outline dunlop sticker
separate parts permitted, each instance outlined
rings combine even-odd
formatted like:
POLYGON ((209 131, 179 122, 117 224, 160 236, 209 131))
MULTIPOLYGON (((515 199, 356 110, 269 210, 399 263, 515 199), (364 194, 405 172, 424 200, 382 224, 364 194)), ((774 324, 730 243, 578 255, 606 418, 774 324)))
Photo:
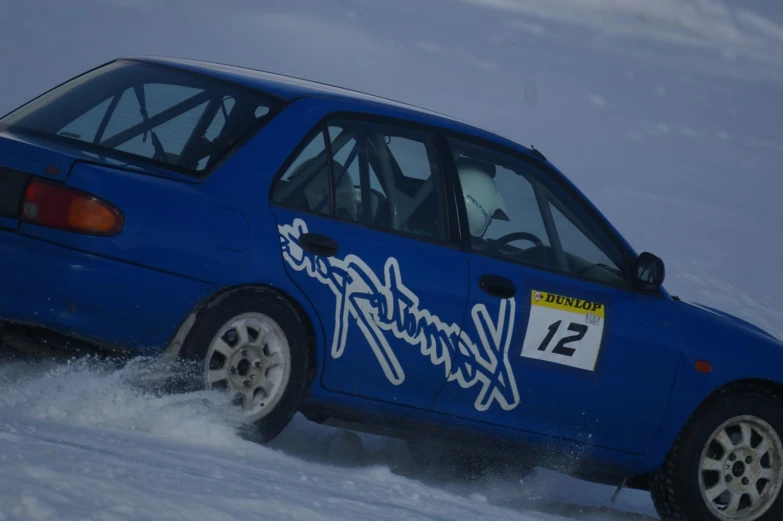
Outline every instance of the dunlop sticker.
POLYGON ((605 304, 586 300, 566 295, 559 295, 536 290, 531 290, 531 310, 521 356, 590 371, 594 370, 599 356, 604 329, 605 313, 605 304))

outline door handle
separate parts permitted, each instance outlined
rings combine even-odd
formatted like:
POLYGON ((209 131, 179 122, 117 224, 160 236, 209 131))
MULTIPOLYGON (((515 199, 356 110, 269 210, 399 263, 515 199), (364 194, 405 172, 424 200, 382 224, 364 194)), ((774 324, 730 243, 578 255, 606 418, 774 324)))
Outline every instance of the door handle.
POLYGON ((318 256, 330 257, 335 255, 338 250, 338 244, 332 239, 323 235, 311 233, 305 233, 300 236, 298 240, 300 246, 306 251, 318 256))
POLYGON ((490 295, 504 299, 511 298, 516 294, 516 286, 512 281, 504 277, 493 275, 484 275, 479 278, 479 287, 485 292, 490 295))

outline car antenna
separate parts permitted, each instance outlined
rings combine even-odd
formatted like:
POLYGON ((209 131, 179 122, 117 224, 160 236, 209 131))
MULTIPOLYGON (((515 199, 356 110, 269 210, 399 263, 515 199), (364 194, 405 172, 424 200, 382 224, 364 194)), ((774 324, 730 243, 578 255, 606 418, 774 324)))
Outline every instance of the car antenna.
POLYGON ((547 159, 542 152, 535 148, 535 146, 531 144, 531 147, 532 153, 541 159, 545 161, 547 161, 547 159))

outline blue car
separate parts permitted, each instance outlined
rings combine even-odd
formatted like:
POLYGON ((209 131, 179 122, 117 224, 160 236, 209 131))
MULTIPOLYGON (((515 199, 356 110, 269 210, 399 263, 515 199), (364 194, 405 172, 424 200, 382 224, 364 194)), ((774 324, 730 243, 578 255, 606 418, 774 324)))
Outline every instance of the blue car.
POLYGON ((482 449, 502 448, 508 454, 548 454, 540 462, 598 482, 649 490, 662 520, 777 520, 783 516, 783 344, 766 332, 726 313, 680 300, 663 289, 664 263, 652 253, 637 253, 589 200, 540 152, 433 112, 350 90, 244 68, 186 60, 137 58, 114 60, 67 81, 0 119, 0 317, 6 323, 50 331, 103 348, 164 359, 175 372, 178 360, 198 365, 195 381, 200 388, 225 390, 264 444, 280 434, 297 411, 314 421, 418 440, 432 435, 482 449))

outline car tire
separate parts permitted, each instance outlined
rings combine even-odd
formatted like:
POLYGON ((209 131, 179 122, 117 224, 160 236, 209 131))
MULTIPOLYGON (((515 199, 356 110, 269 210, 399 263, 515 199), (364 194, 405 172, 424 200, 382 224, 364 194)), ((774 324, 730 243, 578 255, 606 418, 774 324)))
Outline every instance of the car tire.
POLYGON ((310 362, 308 330, 299 313, 288 300, 271 290, 263 288, 247 288, 220 297, 202 310, 182 346, 180 357, 194 364, 195 374, 189 379, 200 389, 225 389, 234 395, 236 403, 247 416, 246 427, 239 433, 245 438, 263 444, 277 437, 290 422, 305 391, 310 362))
POLYGON ((651 495, 656 509, 662 521, 685 521, 697 519, 708 521, 727 521, 731 519, 742 519, 746 521, 776 521, 783 518, 783 495, 780 488, 783 483, 783 468, 780 461, 783 456, 783 404, 778 397, 762 389, 750 386, 744 386, 718 394, 706 403, 685 427, 671 449, 663 466, 653 476, 651 482, 651 495))

